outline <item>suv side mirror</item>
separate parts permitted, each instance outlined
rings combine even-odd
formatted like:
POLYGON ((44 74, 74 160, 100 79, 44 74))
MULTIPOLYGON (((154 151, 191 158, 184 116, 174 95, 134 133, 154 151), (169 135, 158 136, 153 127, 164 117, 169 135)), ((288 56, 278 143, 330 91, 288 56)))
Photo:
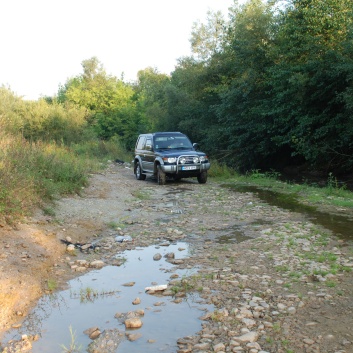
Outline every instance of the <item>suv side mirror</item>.
POLYGON ((197 151, 199 148, 199 144, 197 143, 193 143, 193 148, 197 151))
POLYGON ((151 151, 152 151, 152 145, 148 144, 146 144, 145 149, 151 151))

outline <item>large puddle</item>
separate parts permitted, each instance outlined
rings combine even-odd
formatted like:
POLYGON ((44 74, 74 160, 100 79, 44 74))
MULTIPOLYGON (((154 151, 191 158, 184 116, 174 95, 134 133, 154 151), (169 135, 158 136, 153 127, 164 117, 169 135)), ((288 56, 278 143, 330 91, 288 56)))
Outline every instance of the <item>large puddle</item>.
POLYGON ((107 266, 101 269, 88 273, 69 282, 69 289, 57 293, 51 296, 44 296, 33 311, 25 320, 21 328, 9 331, 3 338, 2 342, 7 342, 11 339, 20 339, 22 334, 33 335, 39 335, 40 339, 33 343, 32 353, 47 352, 63 352, 62 345, 69 346, 71 341, 69 327, 76 333, 76 343, 84 348, 80 351, 84 352, 91 341, 84 331, 92 327, 98 326, 100 331, 116 328, 125 332, 125 325, 114 317, 116 313, 125 313, 142 309, 146 312, 142 318, 143 326, 139 329, 135 329, 133 333, 140 333, 142 337, 133 342, 126 340, 120 344, 116 352, 168 352, 176 351, 176 339, 198 332, 201 328, 200 316, 204 315, 204 310, 213 310, 210 306, 203 303, 197 294, 189 295, 179 303, 174 302, 174 298, 170 296, 156 296, 145 293, 145 288, 154 284, 167 284, 174 277, 188 276, 197 270, 176 270, 174 265, 166 261, 165 254, 174 253, 176 260, 188 256, 188 243, 178 243, 167 246, 153 246, 122 252, 118 257, 126 260, 123 266, 107 266), (152 259, 157 252, 163 257, 158 262, 152 259), (141 300, 141 304, 137 305, 131 304, 137 296, 141 300), (125 286, 130 282, 135 282, 134 286, 125 286), (146 343, 150 340, 155 343, 146 343))
POLYGON ((237 192, 250 192, 254 193, 262 200, 271 205, 295 212, 303 214, 315 224, 321 225, 327 229, 331 230, 334 234, 342 239, 353 239, 353 221, 350 217, 332 214, 320 211, 315 207, 302 204, 292 195, 285 194, 272 191, 271 190, 261 189, 255 186, 231 185, 225 185, 223 186, 228 187, 237 192))

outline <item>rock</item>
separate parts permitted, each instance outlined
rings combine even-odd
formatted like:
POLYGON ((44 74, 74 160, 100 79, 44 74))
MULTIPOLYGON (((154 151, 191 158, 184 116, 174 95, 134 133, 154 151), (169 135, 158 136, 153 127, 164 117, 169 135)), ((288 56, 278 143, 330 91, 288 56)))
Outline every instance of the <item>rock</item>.
POLYGON ((92 327, 90 328, 89 328, 82 332, 84 333, 84 334, 89 336, 94 332, 100 329, 97 327, 92 327))
POLYGON ((138 328, 142 327, 143 324, 140 318, 132 318, 125 320, 125 322, 124 323, 126 328, 138 328))
POLYGON ((213 351, 216 352, 225 351, 225 345, 223 343, 219 343, 217 344, 213 347, 213 351))
POLYGON ((100 336, 101 332, 98 328, 97 330, 96 330, 89 335, 89 337, 91 340, 95 340, 96 339, 100 336))
POLYGON ((152 293, 160 291, 164 291, 169 286, 165 285, 157 285, 155 286, 147 287, 145 288, 145 292, 152 293))
POLYGON ((168 259, 174 259, 175 257, 175 255, 172 251, 171 253, 167 253, 164 257, 168 259))
POLYGON ((142 335, 141 333, 126 333, 126 336, 129 341, 135 341, 143 336, 142 335))
POLYGON ((248 342, 255 342, 258 338, 258 333, 253 331, 251 332, 246 333, 243 335, 238 337, 234 337, 233 339, 239 342, 245 343, 248 342))
POLYGON ((104 266, 104 262, 100 260, 95 260, 91 262, 90 261, 89 267, 92 268, 100 269, 101 268, 104 266))
POLYGON ((69 244, 66 249, 68 253, 69 252, 70 253, 74 253, 75 251, 75 245, 73 244, 69 244))
POLYGON ((153 258, 154 261, 158 261, 161 260, 162 256, 160 253, 158 253, 154 255, 153 258))
POLYGON ((135 282, 126 282, 128 283, 124 283, 123 286, 127 287, 131 287, 135 285, 135 282))
POLYGON ((256 321, 252 319, 247 318, 243 318, 242 321, 247 327, 252 327, 256 325, 256 321))
POLYGON ((294 307, 289 307, 287 311, 289 314, 295 314, 296 312, 296 308, 294 307))
POLYGON ((133 305, 137 305, 141 303, 141 301, 139 297, 137 297, 137 299, 136 297, 132 303, 133 305))
POLYGON ((315 343, 315 341, 311 339, 307 338, 306 338, 302 341, 306 344, 311 345, 315 343))
POLYGON ((193 348, 194 348, 195 351, 199 350, 202 351, 209 351, 210 345, 210 343, 208 343, 204 342, 206 343, 201 343, 195 344, 193 348))
POLYGON ((138 309, 140 310, 136 310, 135 313, 136 315, 140 316, 144 316, 145 313, 143 309, 138 309))

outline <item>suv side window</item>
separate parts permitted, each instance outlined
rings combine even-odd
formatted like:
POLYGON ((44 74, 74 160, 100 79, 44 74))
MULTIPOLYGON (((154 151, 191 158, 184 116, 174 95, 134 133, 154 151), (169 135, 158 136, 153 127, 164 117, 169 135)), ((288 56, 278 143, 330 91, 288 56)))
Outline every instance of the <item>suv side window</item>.
POLYGON ((151 138, 147 138, 146 141, 145 147, 144 149, 148 150, 152 150, 152 140, 151 138))
POLYGON ((144 144, 145 140, 145 137, 144 136, 140 136, 138 141, 136 145, 136 149, 140 149, 139 150, 143 149, 144 144))

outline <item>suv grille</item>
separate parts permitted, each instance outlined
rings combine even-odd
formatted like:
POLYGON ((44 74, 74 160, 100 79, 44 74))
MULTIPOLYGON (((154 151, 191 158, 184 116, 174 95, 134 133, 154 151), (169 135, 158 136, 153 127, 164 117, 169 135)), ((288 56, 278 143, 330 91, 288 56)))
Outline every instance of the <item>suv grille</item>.
POLYGON ((193 156, 183 156, 183 155, 179 157, 177 161, 178 164, 180 164, 180 159, 182 158, 186 160, 186 163, 185 161, 184 165, 187 164, 195 164, 194 162, 194 158, 198 158, 198 156, 197 155, 193 156))

